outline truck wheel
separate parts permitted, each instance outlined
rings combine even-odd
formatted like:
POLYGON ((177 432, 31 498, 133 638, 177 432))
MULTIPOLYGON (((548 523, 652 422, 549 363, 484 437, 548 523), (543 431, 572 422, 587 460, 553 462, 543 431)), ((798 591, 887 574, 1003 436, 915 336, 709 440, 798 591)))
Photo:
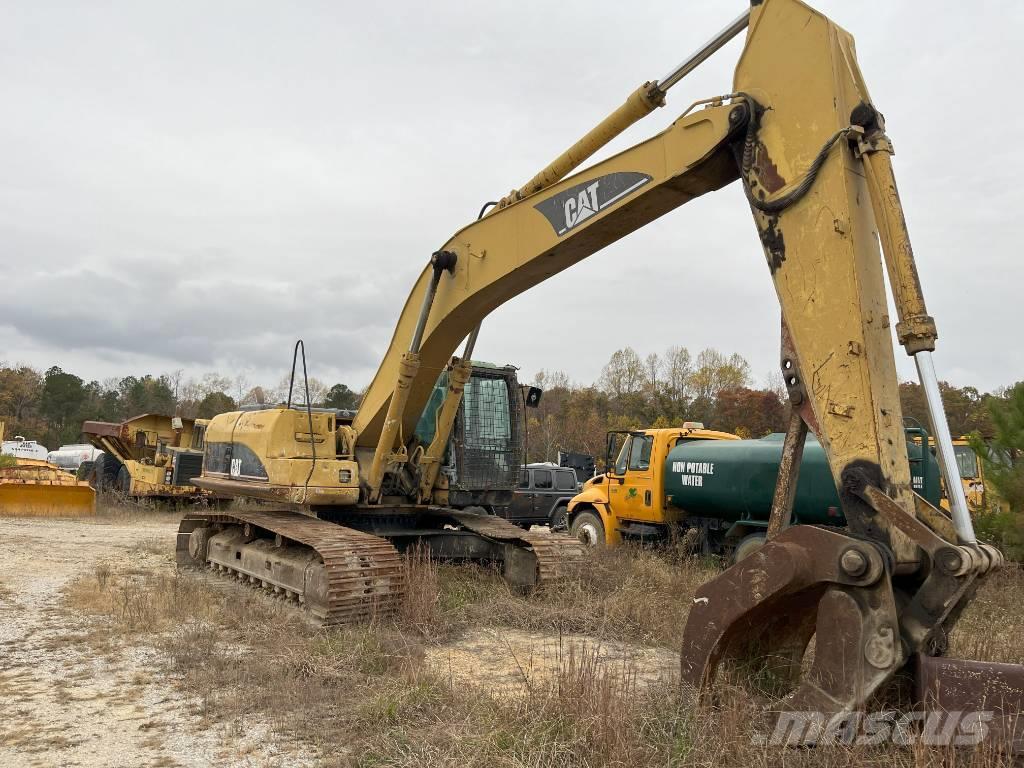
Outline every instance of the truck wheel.
POLYGON ((733 552, 732 559, 733 564, 737 563, 760 549, 766 543, 766 536, 762 533, 754 533, 746 536, 738 543, 733 552))
POLYGON ((568 529, 567 514, 568 514, 566 505, 559 505, 554 510, 551 516, 550 523, 551 530, 556 531, 564 531, 568 529))
POLYGON ((119 472, 123 465, 119 460, 109 454, 103 453, 96 460, 94 467, 94 474, 95 482, 93 487, 98 492, 108 490, 116 487, 116 483, 119 472))
POLYGON ((129 472, 123 464, 117 472, 116 486, 119 492, 126 496, 129 495, 131 488, 131 477, 129 472))
POLYGON ((601 519, 596 513, 587 511, 579 514, 574 518, 571 528, 571 534, 580 541, 590 547, 603 547, 605 543, 605 530, 601 519))

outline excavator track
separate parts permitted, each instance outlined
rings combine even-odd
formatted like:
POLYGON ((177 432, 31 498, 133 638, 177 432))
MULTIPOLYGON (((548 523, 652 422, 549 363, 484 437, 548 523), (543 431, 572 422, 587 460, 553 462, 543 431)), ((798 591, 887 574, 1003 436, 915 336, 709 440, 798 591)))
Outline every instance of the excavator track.
POLYGON ((586 547, 576 539, 565 534, 552 532, 537 532, 523 529, 500 517, 450 510, 446 510, 443 515, 450 518, 463 528, 493 541, 528 546, 537 559, 537 586, 570 575, 586 557, 586 547))
POLYGON ((227 514, 192 513, 184 517, 179 528, 176 555, 179 566, 210 567, 233 574, 259 586, 296 598, 315 616, 327 624, 352 623, 394 613, 404 590, 402 562, 399 553, 386 539, 292 511, 233 511, 227 514))

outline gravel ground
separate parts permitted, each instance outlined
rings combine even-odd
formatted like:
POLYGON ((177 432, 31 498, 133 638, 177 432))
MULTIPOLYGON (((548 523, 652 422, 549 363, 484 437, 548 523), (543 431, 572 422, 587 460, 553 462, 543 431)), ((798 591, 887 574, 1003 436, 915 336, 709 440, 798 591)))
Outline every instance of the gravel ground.
POLYGON ((166 676, 159 653, 150 647, 115 643, 99 652, 86 640, 90 619, 71 615, 62 603, 62 588, 73 579, 93 572, 100 561, 148 571, 170 568, 177 522, 165 520, 124 522, 0 518, 0 767, 77 766, 89 768, 161 766, 246 768, 316 765, 313 755, 298 744, 277 742, 271 729, 254 717, 247 718, 243 729, 205 722, 199 702, 187 700, 166 676), (155 541, 166 545, 165 554, 153 554, 155 541))

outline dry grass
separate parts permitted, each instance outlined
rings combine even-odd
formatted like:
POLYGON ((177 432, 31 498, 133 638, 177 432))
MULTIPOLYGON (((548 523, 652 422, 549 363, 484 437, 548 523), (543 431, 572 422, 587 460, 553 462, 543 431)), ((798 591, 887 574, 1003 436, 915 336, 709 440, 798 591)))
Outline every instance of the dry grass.
POLYGON ((97 520, 101 522, 125 523, 161 521, 166 522, 180 518, 187 507, 177 504, 166 504, 146 499, 129 499, 118 493, 105 491, 97 495, 97 520))
MULTIPOLYGON (((425 650, 473 626, 501 627, 677 647, 693 589, 714 573, 713 565, 669 553, 624 549, 598 553, 579 575, 526 597, 511 590, 490 570, 440 566, 415 550, 405 560, 411 588, 396 619, 357 627, 316 629, 289 606, 237 586, 225 587, 201 578, 155 573, 119 573, 103 566, 68 590, 67 601, 75 609, 100 616, 109 633, 137 642, 144 637, 164 652, 170 673, 209 721, 244 726, 247 716, 258 714, 286 736, 294 736, 320 749, 325 765, 370 768, 429 766, 467 768, 642 766, 702 766, 756 768, 781 765, 835 767, 857 765, 927 768, 961 765, 977 768, 1003 768, 1004 758, 984 751, 952 753, 941 749, 874 747, 791 750, 755 745, 758 704, 741 691, 723 687, 716 707, 698 710, 683 698, 673 680, 643 685, 629 663, 605 661, 592 647, 563 646, 550 676, 526 676, 522 695, 495 695, 484 678, 474 685, 425 664, 425 650)), ((1020 570, 1009 570, 985 586, 952 640, 957 655, 1022 662, 1019 638, 1024 636, 1024 607, 1014 602, 1024 583, 1020 570)))
POLYGON ((1024 595, 1024 566, 1018 563, 1008 563, 1004 568, 991 576, 961 618, 951 638, 950 656, 987 661, 1011 663, 1024 663, 1024 605, 1021 600, 1024 595))
POLYGON ((438 623, 448 637, 470 626, 505 626, 528 631, 588 635, 601 639, 610 639, 666 647, 678 646, 689 607, 689 598, 698 586, 718 573, 718 566, 712 561, 686 557, 679 553, 629 547, 593 551, 576 577, 545 586, 529 597, 510 588, 495 572, 480 568, 441 567, 438 623))

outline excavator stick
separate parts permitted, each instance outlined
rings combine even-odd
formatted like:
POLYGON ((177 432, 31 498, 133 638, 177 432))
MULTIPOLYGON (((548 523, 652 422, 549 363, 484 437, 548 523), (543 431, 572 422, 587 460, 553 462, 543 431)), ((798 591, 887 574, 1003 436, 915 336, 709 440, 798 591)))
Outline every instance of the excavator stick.
POLYGON ((50 517, 59 518, 92 516, 96 514, 96 493, 86 482, 77 481, 73 475, 46 463, 37 465, 22 465, 0 469, 0 517, 50 517))

